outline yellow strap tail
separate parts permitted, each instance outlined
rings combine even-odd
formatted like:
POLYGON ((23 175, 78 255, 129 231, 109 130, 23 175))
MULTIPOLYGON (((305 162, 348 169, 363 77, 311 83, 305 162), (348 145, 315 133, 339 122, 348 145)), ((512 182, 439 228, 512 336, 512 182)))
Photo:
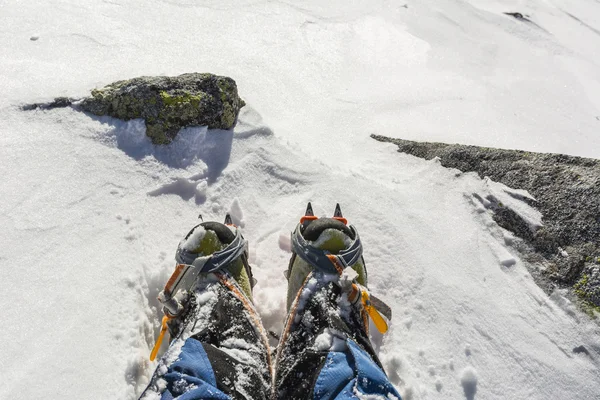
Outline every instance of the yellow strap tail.
POLYGON ((161 330, 154 346, 150 355, 150 361, 154 361, 156 358, 159 349, 163 340, 165 334, 167 330, 167 322, 168 322, 170 318, 165 315, 162 320, 161 329, 161 330))
POLYGON ((387 323, 383 317, 375 307, 370 302, 368 293, 364 289, 361 294, 361 298, 363 305, 364 309, 366 310, 377 329, 381 334, 385 334, 389 328, 387 323))

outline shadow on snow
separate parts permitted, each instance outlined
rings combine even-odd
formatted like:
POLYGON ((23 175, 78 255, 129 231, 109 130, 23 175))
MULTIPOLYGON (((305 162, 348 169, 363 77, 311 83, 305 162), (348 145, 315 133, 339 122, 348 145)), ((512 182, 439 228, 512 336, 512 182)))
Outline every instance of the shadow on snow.
POLYGON ((207 167, 205 176, 209 183, 213 183, 227 166, 229 162, 233 138, 233 130, 206 129, 208 127, 190 127, 181 129, 174 141, 168 145, 154 145, 146 135, 146 129, 144 120, 140 119, 124 121, 108 117, 90 117, 111 127, 108 137, 109 141, 114 143, 117 147, 129 156, 136 160, 141 160, 148 157, 152 157, 161 163, 171 168, 184 169, 199 160, 203 161, 207 167))

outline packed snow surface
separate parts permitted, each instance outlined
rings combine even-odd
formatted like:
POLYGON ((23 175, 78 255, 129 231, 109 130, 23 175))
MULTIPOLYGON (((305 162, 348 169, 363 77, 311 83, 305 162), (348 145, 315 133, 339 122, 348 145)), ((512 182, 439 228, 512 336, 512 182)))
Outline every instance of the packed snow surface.
MULTIPOLYGON (((395 314, 388 334, 374 339, 389 376, 406 399, 598 399, 600 388, 599 330, 557 291, 549 298, 536 286, 519 257, 480 199, 512 190, 428 161, 397 153, 394 145, 372 141, 371 132, 407 139, 450 142, 600 157, 600 3, 594 0, 500 1, 425 0, 416 2, 366 1, 218 1, 174 0, 146 1, 4 0, 0 5, 0 199, 0 281, 3 285, 0 354, 0 399, 37 398, 136 399, 156 365, 147 360, 161 321, 156 296, 172 272, 176 246, 202 213, 205 220, 222 220, 228 210, 248 241, 256 279, 255 300, 267 329, 280 330, 285 316, 285 270, 289 257, 289 234, 310 200, 317 216, 332 215, 336 201, 362 237, 372 291, 391 305, 395 314), (94 118, 70 109, 22 112, 18 105, 65 96, 85 96, 94 87, 141 75, 175 75, 186 72, 211 72, 234 77, 247 104, 234 131, 214 131, 199 127, 185 129, 170 147, 154 147, 144 135, 144 122, 94 118), (502 13, 521 12, 528 20, 518 20, 502 13), (591 355, 572 350, 583 345, 591 355)), ((534 227, 542 223, 538 214, 511 196, 513 205, 534 227)))

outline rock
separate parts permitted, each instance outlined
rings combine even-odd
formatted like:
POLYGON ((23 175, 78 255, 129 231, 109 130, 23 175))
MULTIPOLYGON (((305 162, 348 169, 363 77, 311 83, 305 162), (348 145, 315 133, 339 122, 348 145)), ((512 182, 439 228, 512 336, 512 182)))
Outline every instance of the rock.
POLYGON ((590 354, 588 350, 582 345, 573 348, 573 353, 578 354, 584 354, 588 356, 590 356, 590 354))
POLYGON ((49 110, 57 108, 65 108, 71 106, 74 100, 67 97, 56 97, 53 101, 46 103, 35 103, 23 105, 21 108, 22 110, 27 111, 38 109, 45 110, 49 110))
POLYGON ((174 77, 153 77, 147 76, 114 82, 100 89, 91 90, 92 96, 82 100, 79 105, 83 110, 99 116, 109 116, 125 120, 144 118, 147 129, 146 133, 154 144, 169 144, 175 137, 181 128, 196 125, 207 126, 212 129, 231 129, 234 125, 240 110, 246 104, 238 95, 236 82, 231 78, 205 73, 188 73, 174 77))
POLYGON ((529 15, 525 15, 519 12, 504 12, 505 15, 511 16, 520 21, 528 23, 542 29, 544 28, 542 28, 531 20, 529 15))
POLYGON ((508 15, 513 17, 517 19, 525 19, 525 18, 522 13, 516 12, 504 12, 505 15, 508 15))
MULTIPOLYGON (((580 299, 590 307, 600 307, 600 275, 597 271, 600 263, 600 160, 557 154, 537 153, 451 144, 417 142, 372 135, 375 140, 397 144, 400 152, 427 159, 439 157, 442 166, 459 169, 464 172, 476 172, 482 177, 488 176, 493 180, 513 188, 526 190, 537 200, 529 204, 538 208, 543 216, 544 226, 532 233, 520 216, 508 208, 493 207, 495 221, 504 228, 509 230, 529 244, 546 265, 551 265, 549 279, 558 284, 571 286, 580 299)), ((486 199, 493 204, 495 199, 486 199)))

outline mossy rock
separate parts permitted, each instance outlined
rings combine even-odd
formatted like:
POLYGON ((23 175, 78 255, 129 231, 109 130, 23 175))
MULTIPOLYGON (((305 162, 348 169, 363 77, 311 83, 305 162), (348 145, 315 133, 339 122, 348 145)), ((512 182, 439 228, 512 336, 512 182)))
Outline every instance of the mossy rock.
POLYGON ((211 129, 231 129, 234 125, 240 110, 246 104, 238 95, 236 82, 230 78, 207 73, 189 73, 173 77, 141 77, 111 83, 103 88, 92 90, 91 96, 83 100, 80 105, 83 110, 99 116, 109 116, 125 120, 140 118, 145 120, 148 135, 154 144, 170 144, 181 128, 191 126, 207 126, 211 129))

